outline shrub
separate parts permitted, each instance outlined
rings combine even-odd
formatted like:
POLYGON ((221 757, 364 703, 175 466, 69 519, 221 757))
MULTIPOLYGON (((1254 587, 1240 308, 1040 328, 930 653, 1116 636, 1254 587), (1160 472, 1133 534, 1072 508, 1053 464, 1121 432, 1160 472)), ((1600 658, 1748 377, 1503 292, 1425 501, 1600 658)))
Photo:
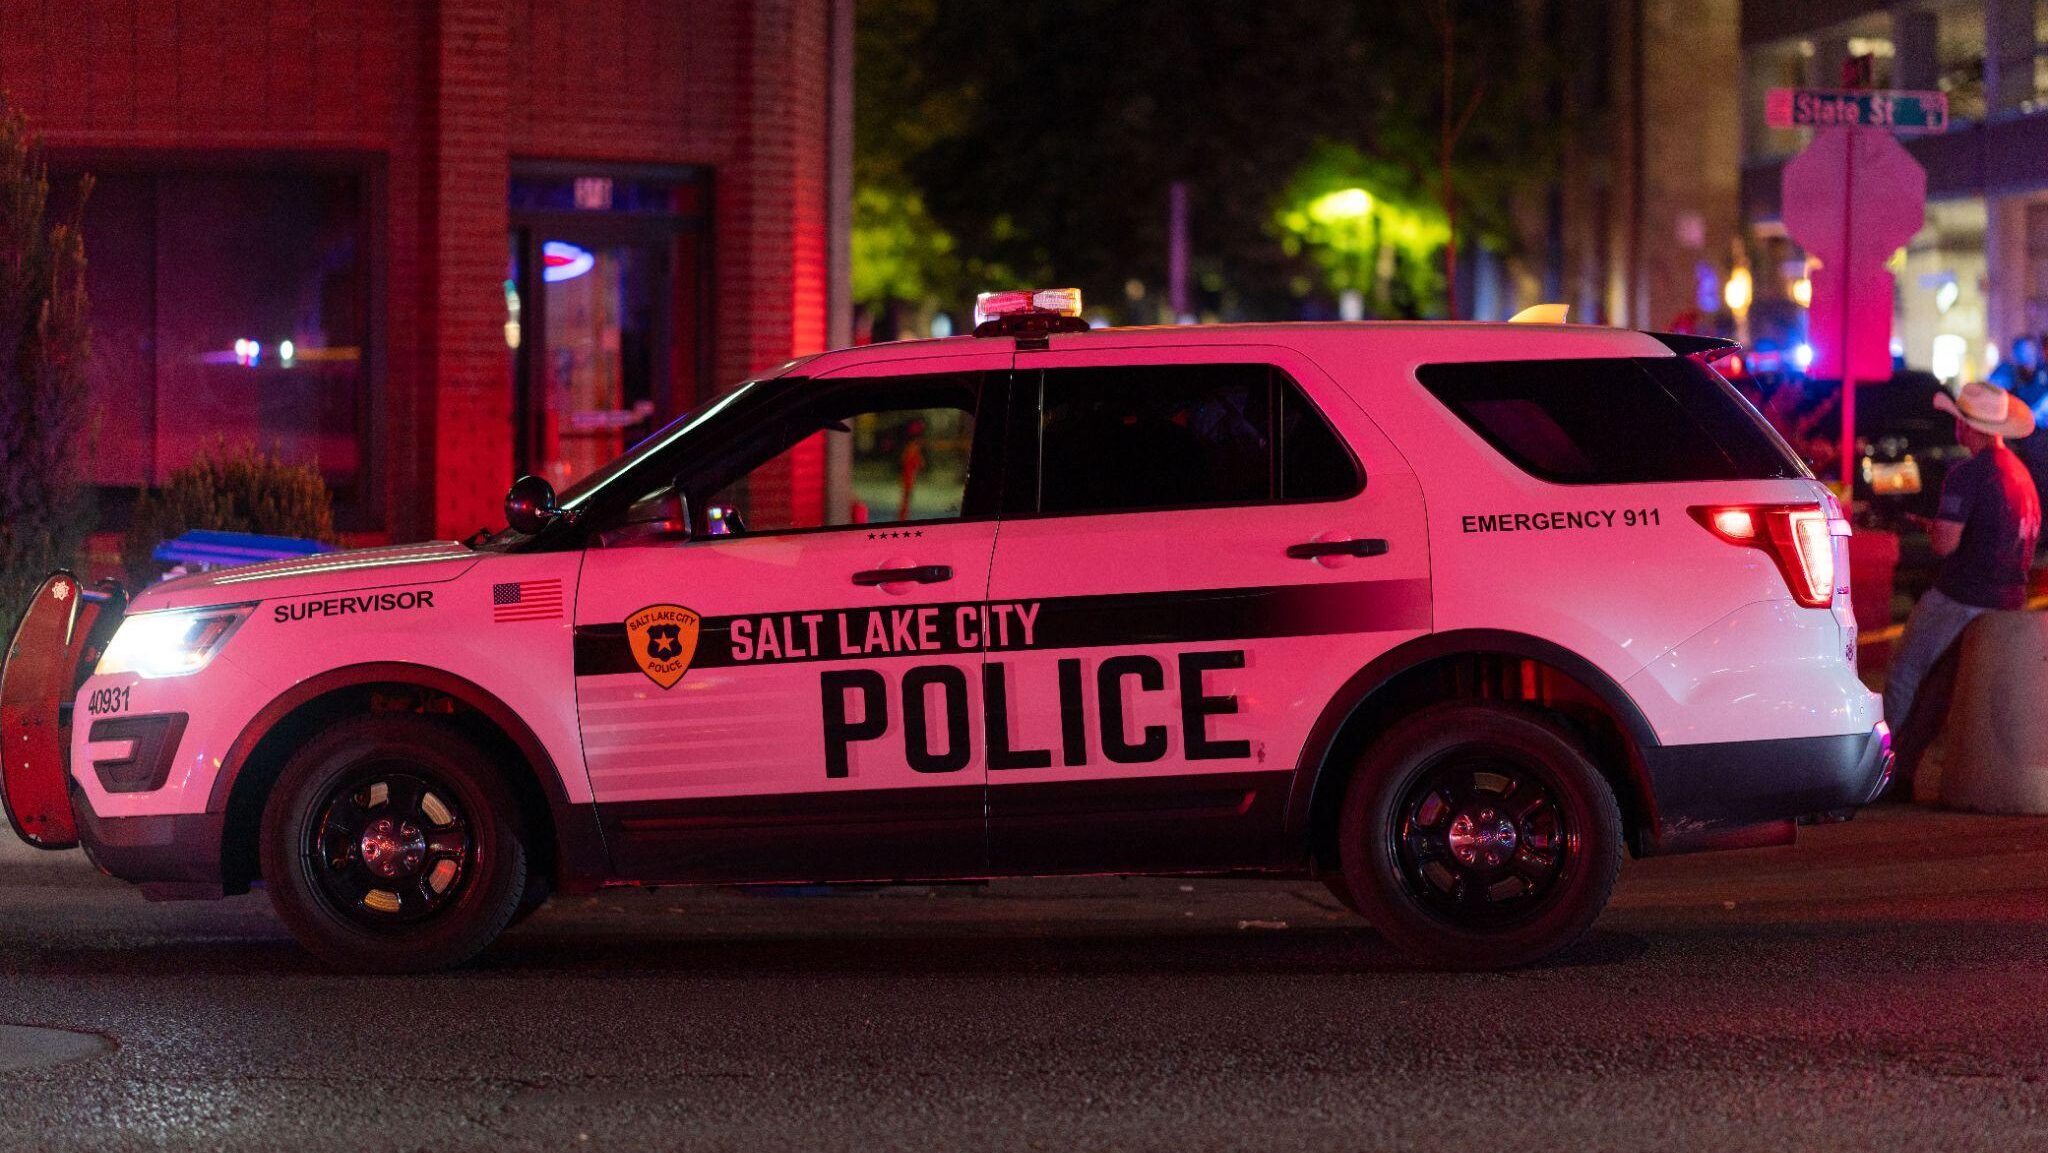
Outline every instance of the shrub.
MULTIPOLYGON (((47 218, 48 179, 38 143, 24 118, 0 100, 0 626, 10 630, 36 587, 52 569, 74 565, 93 524, 93 504, 80 478, 90 409, 86 368, 89 341, 83 247, 77 217, 54 223, 47 218)), ((91 182, 85 181, 78 196, 81 207, 91 182)))
POLYGON ((332 498, 316 468, 279 461, 247 444, 231 446, 223 439, 189 464, 173 473, 165 488, 141 494, 122 546, 123 566, 132 590, 158 579, 163 567, 151 555, 158 544, 193 529, 256 533, 333 541, 332 498))

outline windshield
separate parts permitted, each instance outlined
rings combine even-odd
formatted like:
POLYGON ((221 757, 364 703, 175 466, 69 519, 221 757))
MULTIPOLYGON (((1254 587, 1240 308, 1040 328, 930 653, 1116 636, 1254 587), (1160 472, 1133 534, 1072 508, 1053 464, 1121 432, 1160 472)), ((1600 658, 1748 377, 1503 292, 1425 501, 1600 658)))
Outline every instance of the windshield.
POLYGON ((717 414, 759 384, 760 380, 749 380, 683 414, 637 444, 616 459, 573 485, 558 496, 558 507, 567 510, 577 508, 615 479, 631 469, 642 460, 661 451, 699 425, 717 414))
MULTIPOLYGON (((618 480, 665 453, 697 429, 749 393, 758 390, 770 377, 749 380, 679 416, 600 469, 579 481, 557 496, 557 507, 566 511, 582 509, 596 500, 618 480)), ((554 534, 544 531, 537 538, 507 527, 480 539, 473 537, 463 543, 480 551, 514 551, 554 534)))

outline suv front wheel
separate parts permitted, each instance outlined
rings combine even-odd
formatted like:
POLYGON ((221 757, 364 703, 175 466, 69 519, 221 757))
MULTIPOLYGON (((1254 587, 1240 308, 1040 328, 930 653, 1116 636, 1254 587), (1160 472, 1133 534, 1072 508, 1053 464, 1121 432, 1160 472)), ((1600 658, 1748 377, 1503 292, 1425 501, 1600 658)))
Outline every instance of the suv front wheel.
POLYGON ((487 756, 462 733, 436 720, 414 714, 379 714, 345 719, 314 738, 289 759, 272 789, 263 812, 260 852, 263 877, 279 916, 303 946, 333 968, 359 972, 418 972, 460 964, 475 956, 504 930, 528 893, 527 858, 516 800, 487 756))
POLYGON ((1340 854, 1345 886, 1368 921, 1400 949, 1428 963, 1460 969, 1506 968, 1537 961, 1572 944, 1593 924, 1609 897, 1623 855, 1621 823, 1613 792, 1582 747, 1542 713, 1519 705, 1451 702, 1423 710, 1397 723, 1370 747, 1348 782, 1340 826, 1340 854))

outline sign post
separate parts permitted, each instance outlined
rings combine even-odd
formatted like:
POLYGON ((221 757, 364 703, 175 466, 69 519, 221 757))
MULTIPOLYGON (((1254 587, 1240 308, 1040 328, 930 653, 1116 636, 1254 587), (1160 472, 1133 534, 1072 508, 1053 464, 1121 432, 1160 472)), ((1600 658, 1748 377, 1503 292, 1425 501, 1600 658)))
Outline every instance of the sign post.
POLYGON ((1845 496, 1853 494, 1857 460, 1854 417, 1856 381, 1889 379, 1891 372, 1892 277, 1883 268, 1892 253, 1909 241, 1924 223, 1926 173, 1890 133, 1899 130, 1939 131, 1946 123, 1946 102, 1942 94, 1774 90, 1769 117, 1774 125, 1815 124, 1813 143, 1784 167, 1782 189, 1782 217, 1788 233, 1819 261, 1808 320, 1815 355, 1809 372, 1816 377, 1837 376, 1842 382, 1841 481, 1845 496), (1914 97, 1912 123, 1900 124, 1905 97, 1914 97))

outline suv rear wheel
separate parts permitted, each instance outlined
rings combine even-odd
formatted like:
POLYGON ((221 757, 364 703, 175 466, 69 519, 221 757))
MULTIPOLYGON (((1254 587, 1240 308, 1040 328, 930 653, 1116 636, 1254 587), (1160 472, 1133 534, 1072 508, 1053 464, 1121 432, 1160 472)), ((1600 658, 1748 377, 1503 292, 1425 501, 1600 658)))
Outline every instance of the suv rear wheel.
POLYGON ((381 714, 343 720, 312 740, 289 760, 268 796, 261 826, 261 870, 279 917, 307 950, 334 968, 362 972, 417 972, 469 961, 503 931, 529 892, 526 855, 517 805, 506 784, 480 749, 460 733, 433 719, 409 714, 381 714))
POLYGON ((1623 853, 1620 816, 1612 791, 1584 749, 1546 716, 1526 707, 1488 703, 1448 703, 1423 710, 1399 722, 1370 747, 1349 781, 1340 824, 1340 855, 1346 889, 1368 921, 1400 949, 1428 963, 1462 969, 1507 968, 1536 961, 1572 944, 1593 924, 1609 897, 1623 853))

